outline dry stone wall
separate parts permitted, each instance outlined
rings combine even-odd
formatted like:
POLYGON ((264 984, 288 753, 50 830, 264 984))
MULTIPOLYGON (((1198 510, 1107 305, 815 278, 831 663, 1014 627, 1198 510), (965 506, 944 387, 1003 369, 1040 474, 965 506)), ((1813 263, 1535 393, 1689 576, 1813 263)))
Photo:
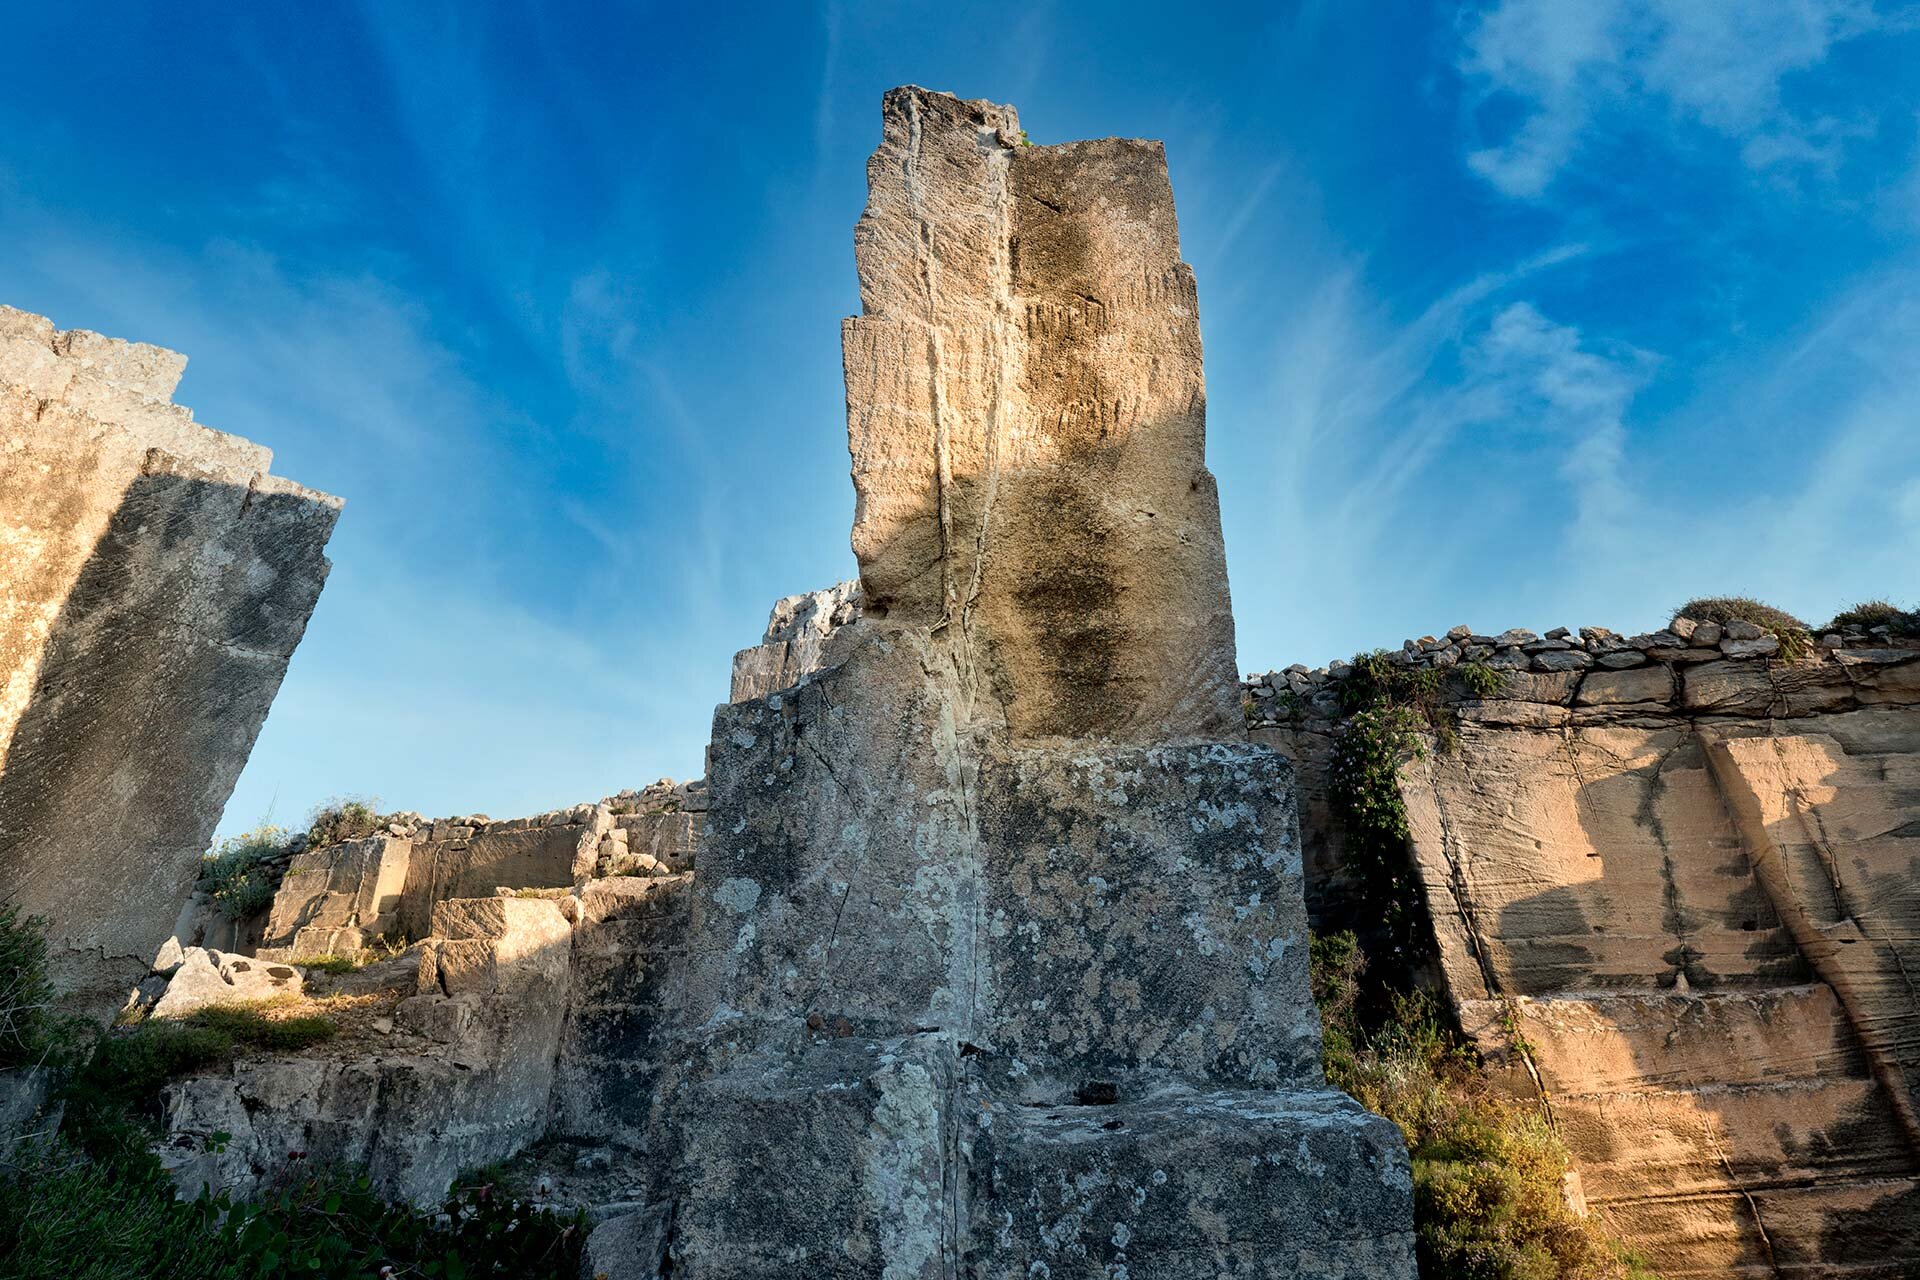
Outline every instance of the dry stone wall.
MULTIPOLYGON (((1811 653, 1790 663, 1757 627, 1678 620, 1670 630, 1626 638, 1598 628, 1476 635, 1467 628, 1406 643, 1391 661, 1436 670, 1459 740, 1402 765, 1399 784, 1411 827, 1411 855, 1436 940, 1438 976, 1465 1026, 1520 1090, 1543 1096, 1577 1163, 1587 1203, 1670 1276, 1909 1275, 1920 1262, 1920 995, 1920 643, 1858 628, 1815 638, 1811 653), (1475 697, 1458 671, 1472 661, 1500 672, 1499 688, 1475 697)), ((1311 899, 1323 928, 1378 908, 1349 874, 1328 793, 1345 664, 1264 674, 1241 686, 1253 737, 1292 756, 1299 771, 1311 899)))
POLYGON ((269 474, 269 450, 203 426, 170 400, 186 358, 159 348, 56 327, 44 318, 0 306, 0 897, 51 921, 54 975, 78 1008, 106 1015, 138 979, 167 932, 277 689, 328 572, 323 552, 341 502, 269 474))

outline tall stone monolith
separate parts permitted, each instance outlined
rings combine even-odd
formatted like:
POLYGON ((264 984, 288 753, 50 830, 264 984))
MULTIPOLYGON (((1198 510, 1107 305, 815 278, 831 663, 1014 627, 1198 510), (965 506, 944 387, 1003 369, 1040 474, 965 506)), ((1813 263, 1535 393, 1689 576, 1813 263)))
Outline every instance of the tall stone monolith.
POLYGON ((1215 487, 1204 463, 1204 401, 1193 275, 1180 259, 1170 187, 1159 144, 1114 140, 1030 147, 1011 108, 908 88, 889 92, 856 241, 864 311, 843 329, 864 618, 832 631, 818 670, 793 687, 718 709, 710 751, 712 804, 698 877, 669 1210, 652 1240, 678 1280, 760 1277, 1411 1277, 1410 1182, 1398 1131, 1325 1085, 1308 976, 1299 848, 1289 765, 1241 737, 1231 619, 1215 487))
POLYGON ((329 566, 323 554, 341 502, 267 473, 272 454, 252 442, 208 429, 170 400, 186 360, 173 352, 79 330, 60 332, 47 319, 0 306, 0 898, 50 922, 53 975, 74 1011, 105 1015, 138 983, 174 921, 321 590, 329 566))

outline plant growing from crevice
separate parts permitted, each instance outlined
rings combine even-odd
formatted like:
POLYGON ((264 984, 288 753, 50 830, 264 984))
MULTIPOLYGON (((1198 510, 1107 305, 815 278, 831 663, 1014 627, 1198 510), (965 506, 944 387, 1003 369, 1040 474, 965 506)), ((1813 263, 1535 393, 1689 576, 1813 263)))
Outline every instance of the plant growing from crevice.
POLYGON ((1503 674, 1481 662, 1467 662, 1445 669, 1396 662, 1384 649, 1356 656, 1337 693, 1346 719, 1335 736, 1328 774, 1328 802, 1343 837, 1344 865, 1359 900, 1369 903, 1372 911, 1367 940, 1377 953, 1390 956, 1400 971, 1408 974, 1424 960, 1430 948, 1424 898, 1409 857, 1408 817, 1399 782, 1403 763, 1424 757, 1430 746, 1447 753, 1458 747, 1456 713, 1450 699, 1449 679, 1474 697, 1490 697, 1504 686, 1503 674))

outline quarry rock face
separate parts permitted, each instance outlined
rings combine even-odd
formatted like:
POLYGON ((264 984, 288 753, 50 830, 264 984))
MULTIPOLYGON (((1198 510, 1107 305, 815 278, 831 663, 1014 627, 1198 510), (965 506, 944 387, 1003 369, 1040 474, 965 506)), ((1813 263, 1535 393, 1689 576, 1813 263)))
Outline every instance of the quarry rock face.
POLYGON ((671 1115, 670 1207, 606 1234, 658 1252, 632 1273, 719 1276, 1412 1276, 1410 1182, 1398 1133, 1324 1085, 1311 997, 1290 769, 1240 736, 1229 602, 1213 484, 1204 466, 1204 406, 1191 272, 1179 261, 1171 196, 1157 144, 1111 141, 1028 148, 1011 109, 907 88, 889 93, 857 245, 865 313, 844 329, 863 617, 832 631, 816 669, 794 686, 719 708, 709 751, 711 803, 694 889, 684 1022, 671 1115))
POLYGON ((1173 200, 1160 143, 1114 139, 1030 147, 1012 108, 903 89, 885 97, 882 143, 868 163, 869 201, 855 234, 863 313, 842 326, 856 507, 853 535, 867 616, 896 625, 954 631, 968 697, 994 707, 1014 737, 1089 737, 1136 742, 1237 732, 1231 615, 1214 480, 1204 466, 1204 399, 1195 279, 1180 255, 1173 200))
POLYGON ((202 426, 170 399, 186 360, 175 353, 78 330, 61 332, 43 318, 0 306, 0 897, 50 921, 53 976, 79 1009, 105 1016, 140 978, 171 924, 307 622, 329 568, 323 553, 341 502, 270 475, 267 449, 202 426))
MULTIPOLYGON (((1394 659, 1409 667, 1508 656, 1502 686, 1484 698, 1452 687, 1459 742, 1400 767, 1414 866, 1437 947, 1438 974, 1464 1026, 1519 1094, 1543 1099, 1580 1175, 1586 1203, 1663 1276, 1911 1276, 1920 1265, 1920 705, 1920 644, 1866 636, 1826 636, 1806 658, 1790 663, 1752 636, 1681 618, 1672 631, 1627 639, 1593 628, 1551 650, 1529 632, 1412 642, 1394 659), (1571 651, 1592 665, 1566 672, 1538 660, 1571 651)), ((1317 911, 1328 928, 1369 909, 1366 890, 1344 879, 1340 833, 1327 804, 1337 676, 1296 670, 1249 683, 1255 739, 1274 742, 1297 760, 1317 911), (1293 694, 1293 713, 1267 712, 1283 687, 1293 694)))

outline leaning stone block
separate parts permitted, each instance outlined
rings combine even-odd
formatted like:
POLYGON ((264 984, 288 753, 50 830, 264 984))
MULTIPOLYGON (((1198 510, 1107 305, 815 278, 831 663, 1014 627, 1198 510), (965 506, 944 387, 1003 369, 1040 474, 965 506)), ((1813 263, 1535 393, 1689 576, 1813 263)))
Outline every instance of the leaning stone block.
POLYGON ((50 921, 50 971, 70 1010, 106 1018, 144 974, 188 890, 328 573, 324 550, 341 502, 268 474, 269 450, 202 426, 167 400, 184 360, 171 352, 79 331, 58 332, 48 320, 0 306, 0 898, 50 921))

